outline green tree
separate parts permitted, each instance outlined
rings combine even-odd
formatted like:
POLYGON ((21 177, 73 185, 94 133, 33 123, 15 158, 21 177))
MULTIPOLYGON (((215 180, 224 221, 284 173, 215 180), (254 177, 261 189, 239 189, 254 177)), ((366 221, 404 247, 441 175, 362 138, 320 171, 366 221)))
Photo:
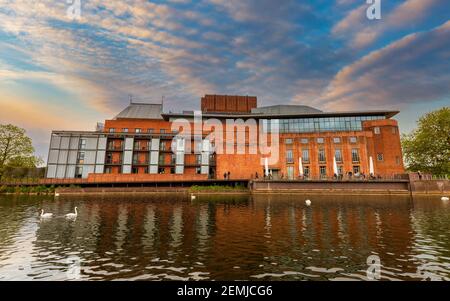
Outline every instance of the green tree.
POLYGON ((402 136, 402 145, 406 163, 410 171, 419 171, 432 173, 436 175, 450 175, 450 107, 445 107, 441 109, 427 114, 420 118, 418 122, 418 128, 411 133, 402 136))
POLYGON ((32 145, 32 140, 26 134, 25 130, 13 125, 9 124, 7 125, 0 125, 0 178, 3 176, 4 172, 7 167, 35 167, 40 164, 42 164, 42 160, 34 155, 34 149, 32 145))

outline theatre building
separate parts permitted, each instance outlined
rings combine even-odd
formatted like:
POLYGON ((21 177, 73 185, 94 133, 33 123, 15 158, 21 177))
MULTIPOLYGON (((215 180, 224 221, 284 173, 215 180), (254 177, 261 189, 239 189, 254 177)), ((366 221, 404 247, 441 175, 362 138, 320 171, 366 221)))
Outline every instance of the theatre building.
POLYGON ((398 122, 392 118, 399 112, 388 111, 325 112, 308 106, 296 105, 281 105, 258 107, 257 98, 248 96, 207 95, 201 99, 201 112, 186 111, 178 113, 164 112, 162 104, 132 103, 111 120, 106 120, 103 126, 92 132, 70 131, 52 131, 47 168, 47 178, 62 179, 82 178, 92 182, 123 181, 181 181, 215 179, 223 179, 225 174, 231 179, 249 179, 262 178, 268 168, 272 178, 282 178, 287 180, 306 179, 332 179, 337 168, 338 174, 369 174, 372 166, 375 176, 390 177, 404 172, 398 122), (264 157, 268 155, 259 151, 249 151, 256 144, 261 144, 261 134, 268 135, 270 143, 279 132, 276 147, 277 159, 266 166, 264 157), (211 125, 211 120, 223 124, 224 151, 218 151, 216 143, 209 135, 219 127, 211 125), (237 138, 239 130, 244 132, 243 152, 236 151, 240 143, 237 138), (228 123, 246 122, 243 127, 227 127, 228 123), (173 127, 181 121, 188 124, 184 127, 173 127), (255 141, 250 138, 251 133, 257 133, 255 141), (200 114, 201 125, 195 124, 200 114), (191 127, 189 137, 184 131, 191 127), (235 151, 225 152, 226 147, 235 151))

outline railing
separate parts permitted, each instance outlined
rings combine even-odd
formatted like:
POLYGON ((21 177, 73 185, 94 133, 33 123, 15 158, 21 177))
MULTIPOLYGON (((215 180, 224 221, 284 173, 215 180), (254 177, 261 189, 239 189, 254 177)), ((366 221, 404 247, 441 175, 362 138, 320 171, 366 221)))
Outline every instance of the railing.
POLYGON ((327 176, 307 176, 292 178, 290 179, 286 176, 275 176, 263 176, 252 180, 273 181, 287 181, 285 182, 292 181, 316 181, 337 182, 354 181, 361 182, 400 181, 408 181, 409 179, 408 175, 391 175, 371 177, 369 176, 342 176, 334 177, 336 176, 331 177, 327 176))

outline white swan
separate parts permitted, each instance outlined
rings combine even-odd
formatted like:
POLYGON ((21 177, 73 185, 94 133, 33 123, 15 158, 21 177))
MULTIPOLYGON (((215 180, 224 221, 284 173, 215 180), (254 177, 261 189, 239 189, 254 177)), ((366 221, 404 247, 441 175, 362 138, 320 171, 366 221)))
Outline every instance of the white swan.
POLYGON ((196 196, 195 195, 191 195, 191 200, 195 200, 196 198, 196 196))
POLYGON ((44 209, 41 209, 41 212, 40 217, 44 219, 51 218, 53 217, 53 213, 44 213, 44 209))
POLYGON ((307 207, 311 206, 312 202, 310 200, 306 200, 305 202, 306 206, 309 206, 307 207))
POLYGON ((78 216, 77 207, 75 207, 75 213, 70 213, 65 215, 65 217, 69 219, 73 219, 77 217, 78 216))

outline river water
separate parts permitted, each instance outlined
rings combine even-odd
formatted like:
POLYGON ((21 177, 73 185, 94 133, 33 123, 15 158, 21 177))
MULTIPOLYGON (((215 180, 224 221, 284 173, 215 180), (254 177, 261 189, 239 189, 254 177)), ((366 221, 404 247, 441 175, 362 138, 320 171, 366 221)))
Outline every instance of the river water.
POLYGON ((368 269, 373 272, 369 276, 386 280, 450 280, 450 203, 441 201, 439 197, 417 198, 413 200, 406 196, 252 196, 202 196, 193 201, 187 196, 165 194, 140 197, 121 196, 93 197, 59 197, 0 196, 0 280, 368 280, 368 269), (80 212, 76 220, 67 220, 64 216, 76 206, 80 212), (51 219, 42 221, 38 213, 41 208, 56 215, 51 219), (312 206, 306 207, 304 199, 312 199, 312 206), (368 256, 373 256, 370 262, 376 266, 368 265, 368 256))

